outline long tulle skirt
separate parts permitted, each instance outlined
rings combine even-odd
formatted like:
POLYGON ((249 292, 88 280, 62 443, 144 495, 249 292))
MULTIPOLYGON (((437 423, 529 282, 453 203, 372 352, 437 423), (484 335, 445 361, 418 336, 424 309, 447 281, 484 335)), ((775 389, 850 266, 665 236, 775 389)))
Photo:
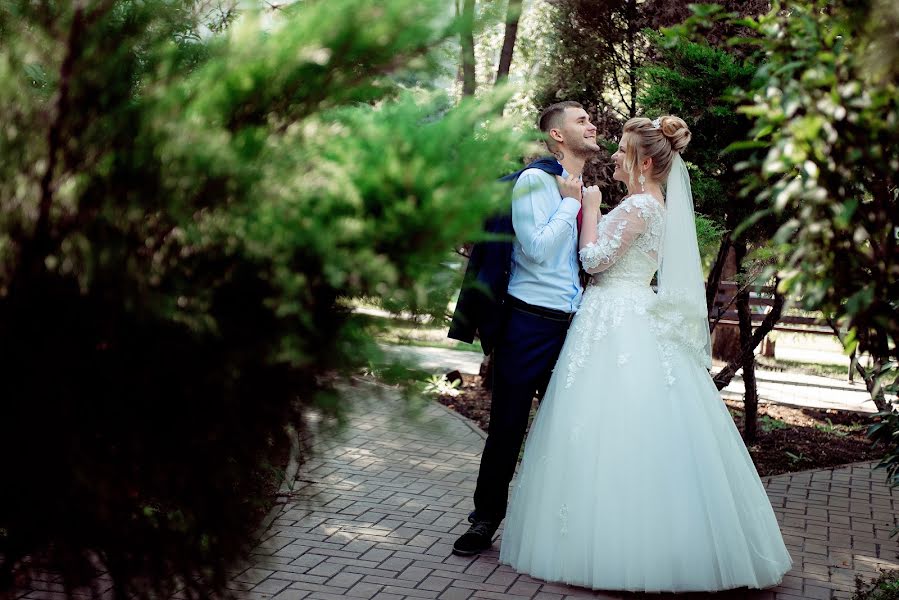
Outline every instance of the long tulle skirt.
POLYGON ((653 301, 648 287, 641 297, 609 295, 598 289, 589 289, 575 320, 530 433, 508 511, 499 560, 537 578, 598 589, 642 591, 708 591, 742 587, 762 588, 778 584, 791 565, 772 507, 740 435, 709 374, 700 363, 683 354, 663 352, 652 326, 652 316, 643 309, 653 301))

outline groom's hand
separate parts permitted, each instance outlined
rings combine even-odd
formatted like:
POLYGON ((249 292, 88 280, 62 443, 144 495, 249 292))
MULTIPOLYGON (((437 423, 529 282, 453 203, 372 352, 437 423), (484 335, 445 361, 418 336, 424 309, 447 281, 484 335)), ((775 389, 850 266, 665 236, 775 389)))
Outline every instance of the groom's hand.
POLYGON ((582 181, 581 177, 576 177, 570 174, 567 178, 563 178, 560 176, 556 176, 560 192, 563 197, 572 197, 580 202, 582 199, 582 181))

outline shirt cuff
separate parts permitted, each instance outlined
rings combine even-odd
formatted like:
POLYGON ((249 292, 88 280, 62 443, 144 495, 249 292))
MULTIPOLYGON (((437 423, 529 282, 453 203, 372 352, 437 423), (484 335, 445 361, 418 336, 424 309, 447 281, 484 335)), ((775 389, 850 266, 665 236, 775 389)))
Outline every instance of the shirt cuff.
POLYGON ((556 214, 560 217, 572 224, 575 224, 577 216, 581 209, 581 203, 572 197, 564 197, 556 214))

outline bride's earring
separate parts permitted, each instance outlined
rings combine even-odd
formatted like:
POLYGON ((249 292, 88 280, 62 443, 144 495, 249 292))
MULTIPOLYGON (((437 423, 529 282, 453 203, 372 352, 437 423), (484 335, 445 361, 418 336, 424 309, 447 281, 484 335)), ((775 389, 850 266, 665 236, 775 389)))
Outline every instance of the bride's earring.
POLYGON ((644 175, 641 170, 641 174, 638 178, 638 182, 640 183, 642 192, 645 192, 645 185, 646 179, 644 175))

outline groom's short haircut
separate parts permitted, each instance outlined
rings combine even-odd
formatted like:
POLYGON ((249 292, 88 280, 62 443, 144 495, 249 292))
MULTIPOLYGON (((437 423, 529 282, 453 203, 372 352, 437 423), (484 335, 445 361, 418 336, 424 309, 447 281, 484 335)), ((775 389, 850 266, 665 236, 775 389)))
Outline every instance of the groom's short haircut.
POLYGON ((544 134, 548 134, 550 130, 559 126, 564 113, 567 108, 576 108, 583 109, 583 107, 579 102, 573 101, 562 101, 551 105, 542 111, 538 120, 538 124, 539 128, 544 134))

